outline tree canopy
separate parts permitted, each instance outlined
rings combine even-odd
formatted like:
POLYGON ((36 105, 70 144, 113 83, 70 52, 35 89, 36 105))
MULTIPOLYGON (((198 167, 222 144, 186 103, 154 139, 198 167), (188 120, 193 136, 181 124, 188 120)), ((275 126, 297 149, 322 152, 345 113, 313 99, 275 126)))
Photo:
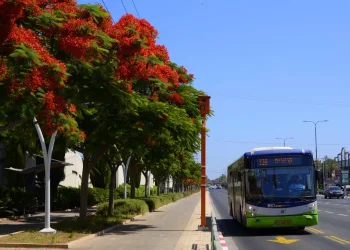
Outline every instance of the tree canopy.
MULTIPOLYGON (((199 136, 202 120, 198 107, 198 96, 204 93, 193 86, 194 75, 189 73, 186 68, 171 61, 166 47, 157 43, 158 31, 147 21, 126 13, 114 24, 110 15, 100 4, 85 4, 79 5, 73 0, 0 0, 0 133, 5 137, 10 138, 16 130, 18 138, 28 132, 33 139, 36 131, 30 128, 33 117, 37 117, 47 137, 57 129, 65 147, 81 151, 84 155, 84 163, 81 196, 81 216, 86 216, 87 190, 90 171, 105 154, 111 155, 111 148, 118 148, 118 156, 126 160, 132 153, 136 166, 143 159, 143 166, 160 178, 171 175, 179 179, 198 184, 200 176, 200 168, 193 158, 193 154, 199 150, 199 136)), ((99 165, 99 171, 106 169, 99 165)))

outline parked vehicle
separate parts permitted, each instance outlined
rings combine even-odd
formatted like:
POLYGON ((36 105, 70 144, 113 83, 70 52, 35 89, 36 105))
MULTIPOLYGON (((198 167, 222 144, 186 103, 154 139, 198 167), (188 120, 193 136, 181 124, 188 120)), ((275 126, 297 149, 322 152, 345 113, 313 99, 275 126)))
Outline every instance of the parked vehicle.
POLYGON ((340 198, 340 197, 344 199, 344 192, 340 187, 336 186, 329 186, 331 187, 327 187, 325 191, 324 196, 325 199, 335 197, 338 199, 340 198))

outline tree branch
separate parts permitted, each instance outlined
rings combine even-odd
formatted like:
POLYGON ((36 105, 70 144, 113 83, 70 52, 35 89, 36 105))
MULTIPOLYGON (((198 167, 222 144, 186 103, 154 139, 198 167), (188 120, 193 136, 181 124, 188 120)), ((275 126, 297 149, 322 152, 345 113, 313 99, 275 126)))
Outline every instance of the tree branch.
POLYGON ((4 131, 12 129, 12 128, 21 123, 26 119, 22 118, 14 121, 9 122, 5 125, 4 126, 0 126, 0 133, 4 132, 4 131))

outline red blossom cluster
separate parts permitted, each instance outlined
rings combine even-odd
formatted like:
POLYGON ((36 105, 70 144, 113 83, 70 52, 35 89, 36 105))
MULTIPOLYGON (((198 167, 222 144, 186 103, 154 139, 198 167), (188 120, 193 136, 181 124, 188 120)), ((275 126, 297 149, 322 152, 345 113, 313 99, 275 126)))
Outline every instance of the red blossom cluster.
POLYGON ((198 185, 198 182, 197 182, 190 178, 184 178, 180 180, 184 183, 190 184, 197 185, 198 185))
MULTIPOLYGON (((115 37, 118 41, 118 45, 120 50, 117 54, 119 65, 116 70, 116 79, 126 81, 138 79, 139 80, 148 80, 151 78, 156 78, 163 82, 171 84, 166 88, 171 91, 176 91, 176 88, 181 84, 187 84, 193 77, 193 75, 188 75, 186 69, 182 66, 176 69, 171 66, 168 52, 165 46, 156 44, 156 38, 158 33, 154 27, 145 20, 135 18, 133 15, 127 14, 120 19, 115 25, 115 37), (163 63, 160 64, 156 63, 152 65, 152 58, 155 57, 163 63)), ((182 104, 184 103, 183 99, 176 92, 170 95, 170 99, 177 104, 182 104)), ((149 98, 158 101, 157 93, 153 93, 149 98)))
POLYGON ((146 138, 146 142, 149 147, 151 147, 155 145, 156 144, 154 140, 150 139, 152 138, 148 136, 146 138))
POLYGON ((163 115, 161 116, 160 116, 156 119, 161 120, 168 120, 168 116, 167 115, 163 115))
POLYGON ((133 127, 136 128, 140 128, 144 127, 144 122, 142 121, 137 121, 134 125, 133 127))
MULTIPOLYGON (((67 104, 65 98, 58 93, 68 82, 67 69, 65 63, 56 58, 59 53, 63 59, 67 55, 70 61, 81 60, 93 66, 93 59, 105 60, 96 47, 105 44, 100 34, 104 34, 117 41, 117 50, 115 57, 117 64, 115 71, 115 78, 122 83, 122 88, 129 93, 133 93, 133 82, 143 80, 147 83, 144 89, 153 89, 150 79, 154 78, 171 85, 167 87, 168 95, 166 101, 179 105, 184 104, 184 99, 176 91, 179 85, 188 83, 193 77, 184 67, 176 67, 172 65, 166 46, 156 44, 158 32, 150 23, 143 19, 139 19, 129 14, 124 15, 117 23, 113 24, 111 17, 95 17, 88 10, 81 7, 73 0, 0 0, 0 54, 8 56, 21 46, 31 53, 32 58, 24 57, 19 59, 31 66, 19 74, 13 73, 13 69, 9 69, 5 61, 0 58, 0 80, 5 81, 14 100, 23 99, 31 94, 35 94, 39 89, 45 91, 42 99, 41 118, 46 121, 46 132, 49 133, 55 129, 63 130, 59 123, 58 114, 63 114, 68 118, 72 118, 71 114, 76 112, 77 107, 71 104, 67 104), (57 12, 60 18, 59 25, 49 24, 45 27, 38 25, 33 30, 27 24, 38 18, 42 15, 57 15, 57 12), (58 46, 50 44, 53 37, 58 41, 58 46)), ((160 101, 159 89, 149 94, 148 99, 155 101, 160 101)), ((155 145, 151 139, 147 139, 148 145, 155 145)), ((167 120, 168 116, 160 116, 159 120, 167 120)), ((80 132, 75 128, 70 128, 71 132, 80 132)), ((80 137, 86 137, 83 133, 80 137)))
POLYGON ((183 97, 181 97, 178 93, 174 92, 175 93, 171 93, 168 98, 169 101, 174 103, 180 105, 184 103, 184 101, 183 97))

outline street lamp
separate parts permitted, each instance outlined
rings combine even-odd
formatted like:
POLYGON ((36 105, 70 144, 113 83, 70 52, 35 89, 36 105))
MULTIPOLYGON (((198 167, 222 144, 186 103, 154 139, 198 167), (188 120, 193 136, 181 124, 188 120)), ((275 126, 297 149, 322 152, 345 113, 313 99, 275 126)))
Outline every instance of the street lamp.
POLYGON ((315 152, 316 160, 316 164, 318 164, 317 161, 318 160, 317 153, 317 124, 320 122, 328 122, 328 120, 321 120, 319 121, 302 121, 305 122, 310 122, 314 124, 315 136, 315 152))
POLYGON ((290 138, 277 138, 275 139, 280 139, 284 141, 284 146, 285 148, 285 144, 286 140, 291 139, 293 139, 293 137, 288 137, 290 138))
MULTIPOLYGON (((315 148, 316 164, 318 170, 318 164, 317 149, 317 124, 320 122, 328 122, 328 120, 322 120, 318 121, 302 121, 305 122, 310 122, 314 124, 315 136, 315 148)), ((317 188, 319 188, 319 182, 317 185, 317 188)))

